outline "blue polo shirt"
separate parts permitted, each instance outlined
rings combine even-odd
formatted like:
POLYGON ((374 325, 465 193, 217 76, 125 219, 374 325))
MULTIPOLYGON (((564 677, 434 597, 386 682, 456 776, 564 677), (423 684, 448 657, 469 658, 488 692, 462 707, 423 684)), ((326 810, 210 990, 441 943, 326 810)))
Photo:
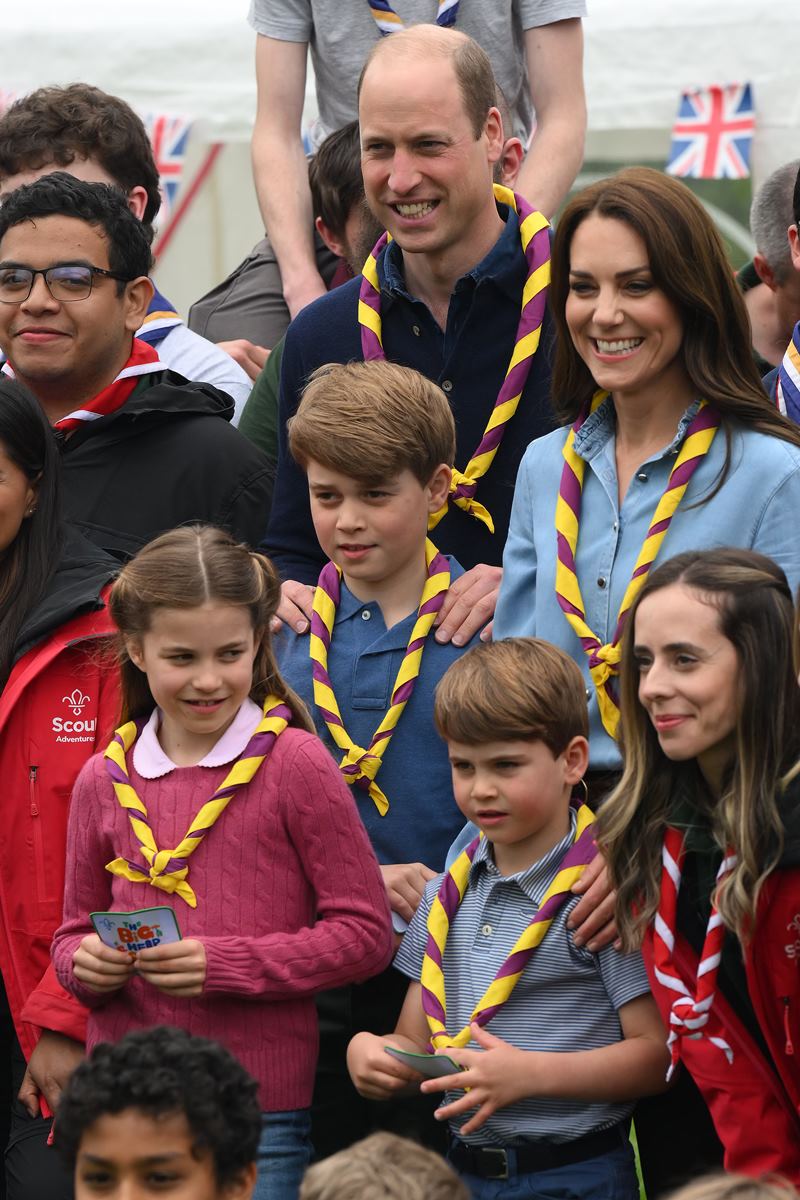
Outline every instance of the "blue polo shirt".
MULTIPOLYGON (((521 248, 517 215, 505 205, 497 205, 506 226, 492 249, 476 267, 457 281, 450 303, 446 329, 441 330, 426 305, 406 292, 401 252, 393 241, 379 259, 384 347, 388 360, 414 368, 441 386, 451 402, 457 428, 456 466, 463 470, 481 440, 511 359, 527 268, 521 248)), ((287 450, 286 423, 296 409, 310 373, 325 363, 359 361, 363 359, 357 313, 360 282, 357 278, 312 303, 300 313, 288 328, 283 355, 279 407, 278 466, 269 528, 263 546, 285 578, 315 584, 324 561, 311 522, 306 478, 287 450)), ((551 321, 547 311, 542 330, 542 337, 519 405, 489 471, 478 483, 477 498, 492 514, 496 533, 454 505, 436 528, 436 543, 443 552, 453 554, 466 570, 480 563, 501 564, 518 467, 528 443, 555 427, 549 405, 551 321)))
MULTIPOLYGON (((800 512, 800 449, 789 442, 730 422, 728 440, 722 427, 691 479, 656 558, 656 567, 680 552, 728 546, 755 550, 775 560, 786 574, 793 596, 800 583, 800 542, 794 522, 800 512), (729 454, 728 471, 722 486, 717 486, 729 454)), ((639 465, 620 505, 615 453, 616 415, 610 396, 586 419, 574 441, 574 450, 586 463, 576 565, 588 623, 604 644, 612 638, 622 600, 654 513, 698 405, 692 404, 681 418, 671 443, 639 465)), ((590 736, 590 766, 597 770, 617 769, 621 763, 618 745, 603 729, 585 652, 558 604, 555 588, 557 549, 555 513, 563 464, 562 450, 569 431, 565 427, 535 442, 526 453, 519 472, 494 626, 494 637, 535 636, 554 643, 572 656, 584 672, 589 700, 590 736)))
MULTIPOLYGON (((433 691, 445 671, 472 643, 461 648, 436 642, 432 632, 427 638, 415 687, 387 746, 376 780, 389 801, 389 810, 383 817, 365 790, 354 784, 352 792, 379 862, 384 865, 421 861, 434 870, 442 870, 448 847, 465 822, 454 801, 446 743, 438 736, 433 723, 433 691)), ((416 617, 416 611, 387 631, 378 603, 358 601, 343 583, 329 654, 328 670, 346 730, 355 743, 366 748, 389 706, 394 684, 416 617)), ((313 700, 312 668, 308 635, 297 635, 285 626, 274 642, 281 674, 308 705, 321 738, 339 763, 342 756, 313 700)), ((464 573, 459 565, 450 559, 452 580, 464 573)))

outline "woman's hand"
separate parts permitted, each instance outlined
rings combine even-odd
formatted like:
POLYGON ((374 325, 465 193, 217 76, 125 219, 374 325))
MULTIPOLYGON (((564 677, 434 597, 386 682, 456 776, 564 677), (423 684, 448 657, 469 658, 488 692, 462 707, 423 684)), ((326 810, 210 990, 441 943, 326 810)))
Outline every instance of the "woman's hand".
POLYGON ((136 956, 128 952, 112 949, 105 945, 95 932, 83 938, 73 957, 73 972, 76 979, 89 990, 101 994, 107 994, 120 989, 127 983, 133 973, 136 956))
POLYGON ((621 949, 621 944, 617 936, 618 932, 614 917, 617 893, 612 889, 606 864, 602 855, 599 851, 570 890, 582 898, 569 915, 566 928, 574 930, 573 941, 577 947, 585 946, 591 952, 596 952, 613 942, 616 950, 621 949))
POLYGON ((459 1130, 464 1135, 477 1131, 493 1113, 527 1096, 535 1095, 537 1090, 535 1072, 536 1053, 519 1050, 473 1023, 471 1027, 471 1037, 483 1048, 479 1051, 467 1049, 448 1049, 441 1051, 465 1069, 461 1073, 423 1081, 421 1088, 423 1093, 463 1090, 465 1095, 438 1109, 435 1115, 438 1120, 448 1120, 475 1109, 475 1113, 459 1130))
POLYGON ((178 942, 145 949, 137 953, 136 960, 137 973, 149 983, 166 994, 188 998, 196 997, 202 993, 206 977, 207 963, 206 952, 203 943, 195 939, 185 939, 178 942))

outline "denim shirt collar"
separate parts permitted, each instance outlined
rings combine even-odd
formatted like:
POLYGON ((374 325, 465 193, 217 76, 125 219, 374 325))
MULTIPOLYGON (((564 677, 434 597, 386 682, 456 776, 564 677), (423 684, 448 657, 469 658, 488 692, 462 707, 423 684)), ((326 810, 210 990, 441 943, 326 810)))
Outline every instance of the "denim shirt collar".
POLYGON ((482 839, 477 849, 470 868, 469 881, 473 884, 479 875, 484 872, 496 883, 507 882, 515 882, 529 899, 538 907, 546 891, 561 860, 569 849, 574 839, 577 820, 577 813, 575 807, 570 807, 570 832, 540 859, 524 870, 509 876, 502 876, 495 864, 490 843, 486 838, 482 839))
MULTIPOLYGON (((612 396, 609 394, 594 412, 589 415, 575 436, 574 451, 588 463, 603 451, 616 432, 616 416, 612 396)), ((694 401, 686 410, 680 419, 674 438, 665 448, 647 461, 653 461, 676 453, 686 436, 690 425, 697 413, 700 405, 700 401, 694 401)))
MULTIPOLYGON (((498 212, 504 222, 504 228, 494 245, 479 263, 456 282, 455 293, 467 287, 474 287, 484 279, 488 278, 515 301, 519 301, 521 284, 524 280, 526 262, 521 252, 519 222, 516 212, 505 204, 497 204, 498 212)), ((385 249, 378 264, 378 272, 384 294, 389 298, 400 296, 409 299, 414 299, 407 291, 404 275, 402 252, 396 241, 391 240, 385 249)))

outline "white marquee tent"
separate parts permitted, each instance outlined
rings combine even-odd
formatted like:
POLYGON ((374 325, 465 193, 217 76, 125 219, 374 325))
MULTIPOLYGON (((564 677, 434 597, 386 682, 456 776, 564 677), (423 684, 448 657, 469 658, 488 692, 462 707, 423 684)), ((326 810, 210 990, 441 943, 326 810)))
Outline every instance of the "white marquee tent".
MULTIPOLYGON (((138 110, 182 114, 195 120, 184 176, 184 189, 188 189, 214 143, 224 144, 165 250, 157 272, 161 288, 182 308, 218 280, 244 255, 259 235, 259 218, 250 174, 248 142, 255 106, 253 59, 254 35, 246 22, 247 0, 138 0, 135 6, 99 0, 29 0, 21 5, 6 4, 0 22, 3 45, 1 90, 19 95, 45 83, 90 82, 124 97, 138 110)), ((680 91, 691 86, 750 81, 754 86, 757 127, 754 160, 755 181, 800 151, 800 94, 794 50, 798 38, 797 8, 783 0, 589 0, 589 16, 585 23, 589 133, 586 158, 623 162, 664 161, 680 91)), ((308 114, 314 114, 313 82, 309 81, 308 114)))

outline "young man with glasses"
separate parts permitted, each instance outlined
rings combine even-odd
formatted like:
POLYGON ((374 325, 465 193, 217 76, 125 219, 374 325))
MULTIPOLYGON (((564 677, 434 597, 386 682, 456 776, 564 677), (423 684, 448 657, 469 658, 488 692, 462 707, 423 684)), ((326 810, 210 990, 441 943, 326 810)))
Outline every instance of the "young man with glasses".
POLYGON ((14 191, 0 208, 0 346, 8 360, 4 368, 34 393, 62 440, 65 512, 95 543, 122 560, 160 532, 187 521, 203 521, 227 527, 244 542, 256 543, 270 500, 271 469, 265 458, 229 425, 234 403, 209 384, 191 383, 167 370, 152 347, 135 337, 154 291, 148 275, 151 259, 148 237, 118 190, 105 184, 87 183, 59 171, 14 191))

